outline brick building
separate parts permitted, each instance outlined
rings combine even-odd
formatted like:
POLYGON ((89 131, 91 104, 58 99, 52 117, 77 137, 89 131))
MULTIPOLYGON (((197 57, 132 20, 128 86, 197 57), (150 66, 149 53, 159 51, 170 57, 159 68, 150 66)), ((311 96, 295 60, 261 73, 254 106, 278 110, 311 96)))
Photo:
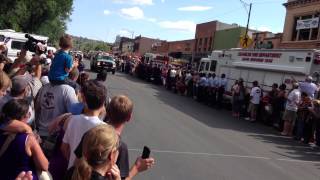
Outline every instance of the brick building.
POLYGON ((217 31, 238 27, 238 25, 236 24, 232 24, 232 25, 224 23, 217 21, 210 21, 212 22, 200 23, 202 24, 197 24, 196 28, 195 39, 195 44, 193 54, 193 60, 194 62, 198 62, 201 58, 206 57, 212 53, 214 41, 215 32, 217 31))
POLYGON ((146 53, 147 53, 151 52, 152 48, 153 45, 159 43, 163 42, 162 41, 158 39, 155 39, 139 36, 134 39, 134 44, 133 51, 136 56, 142 56, 146 53))
POLYGON ((275 34, 270 32, 264 31, 266 32, 259 32, 253 33, 254 44, 253 45, 251 48, 262 49, 279 49, 280 47, 281 42, 283 33, 279 33, 275 34))
POLYGON ((122 54, 129 55, 131 55, 133 53, 134 47, 134 40, 128 40, 122 43, 122 48, 121 50, 122 54))
POLYGON ((170 42, 164 41, 158 44, 155 44, 153 47, 151 52, 155 54, 161 54, 159 55, 169 56, 177 59, 181 59, 186 61, 191 62, 192 58, 192 55, 194 47, 195 42, 194 39, 190 39, 192 40, 173 41, 170 42))
POLYGON ((161 42, 156 43, 152 45, 151 53, 157 54, 165 56, 168 56, 169 48, 169 42, 165 41, 161 41, 161 42))
POLYGON ((288 0, 288 2, 284 4, 287 10, 283 35, 282 42, 280 45, 280 48, 288 48, 309 49, 313 49, 320 48, 320 41, 319 24, 320 4, 320 0, 288 0))

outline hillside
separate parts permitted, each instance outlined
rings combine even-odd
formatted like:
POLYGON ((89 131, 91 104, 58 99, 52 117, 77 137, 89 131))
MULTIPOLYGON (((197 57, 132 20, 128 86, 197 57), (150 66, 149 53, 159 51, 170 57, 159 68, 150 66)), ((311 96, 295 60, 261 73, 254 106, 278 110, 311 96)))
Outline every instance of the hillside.
POLYGON ((87 52, 91 50, 98 51, 102 51, 109 52, 111 49, 112 44, 102 41, 95 40, 89 39, 84 37, 72 36, 73 37, 74 49, 76 50, 80 50, 84 52, 87 52))

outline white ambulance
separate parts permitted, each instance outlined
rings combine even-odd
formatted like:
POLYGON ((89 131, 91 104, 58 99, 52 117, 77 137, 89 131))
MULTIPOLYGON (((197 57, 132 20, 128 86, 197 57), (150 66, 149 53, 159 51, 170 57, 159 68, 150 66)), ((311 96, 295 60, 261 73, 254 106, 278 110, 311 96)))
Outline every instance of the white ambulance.
MULTIPOLYGON (((20 52, 24 45, 24 43, 29 39, 25 38, 25 33, 17 32, 13 31, 15 30, 8 29, 4 29, 6 30, 0 30, 0 42, 4 42, 4 41, 8 40, 6 43, 8 50, 7 56, 12 60, 12 63, 17 57, 17 53, 20 52)), ((35 39, 42 40, 47 42, 48 41, 48 37, 47 37, 36 35, 31 34, 35 39)), ((28 56, 30 56, 31 58, 32 53, 28 52, 28 56)))
POLYGON ((230 49, 232 50, 218 51, 213 51, 210 57, 201 59, 199 68, 199 72, 208 73, 215 73, 219 76, 224 73, 228 79, 227 94, 230 95, 230 91, 233 84, 241 77, 244 81, 246 87, 251 88, 253 81, 258 81, 260 86, 265 92, 270 91, 273 83, 277 83, 279 85, 283 83, 287 85, 287 89, 291 87, 292 76, 299 81, 304 81, 307 74, 314 77, 314 80, 319 82, 320 68, 320 50, 291 50, 285 49, 259 50, 237 49, 230 49))

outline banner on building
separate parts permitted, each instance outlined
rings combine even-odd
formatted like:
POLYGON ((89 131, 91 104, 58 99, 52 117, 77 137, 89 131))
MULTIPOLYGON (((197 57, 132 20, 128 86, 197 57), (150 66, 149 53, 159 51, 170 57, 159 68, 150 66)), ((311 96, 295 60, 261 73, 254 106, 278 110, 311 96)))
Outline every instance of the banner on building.
POLYGON ((296 30, 306 29, 317 28, 319 27, 319 17, 315 18, 301 20, 297 20, 297 23, 296 30))

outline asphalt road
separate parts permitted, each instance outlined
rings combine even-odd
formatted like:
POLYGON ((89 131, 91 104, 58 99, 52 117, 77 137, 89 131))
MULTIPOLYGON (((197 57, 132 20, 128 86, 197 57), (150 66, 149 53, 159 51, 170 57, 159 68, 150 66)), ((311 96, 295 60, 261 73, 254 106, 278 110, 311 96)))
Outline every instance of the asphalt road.
POLYGON ((320 180, 320 151, 295 141, 289 138, 279 136, 278 132, 269 127, 259 124, 254 124, 232 118, 228 111, 214 109, 198 103, 189 98, 180 96, 166 90, 162 87, 153 85, 124 74, 118 73, 114 75, 109 75, 106 83, 110 96, 121 94, 127 95, 134 101, 134 117, 124 130, 123 139, 128 145, 131 163, 139 156, 144 145, 149 146, 152 150, 152 155, 156 160, 156 166, 147 172, 141 174, 135 179, 146 180, 203 180, 207 179, 214 180, 320 180))

